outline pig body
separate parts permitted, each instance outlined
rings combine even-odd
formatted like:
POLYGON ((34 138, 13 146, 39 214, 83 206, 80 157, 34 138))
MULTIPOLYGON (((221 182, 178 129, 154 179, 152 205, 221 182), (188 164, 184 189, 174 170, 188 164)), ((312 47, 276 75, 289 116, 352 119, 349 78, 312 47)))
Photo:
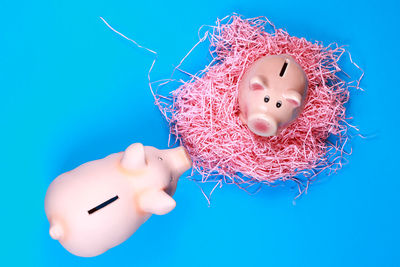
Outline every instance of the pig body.
POLYGON ((127 239, 153 214, 163 215, 169 212, 175 207, 176 203, 171 197, 175 192, 179 176, 191 167, 191 160, 183 147, 167 150, 161 150, 151 147, 145 147, 139 143, 131 145, 125 152, 112 154, 103 159, 86 163, 71 171, 61 175, 52 182, 48 189, 45 200, 45 211, 50 223, 50 236, 58 241, 69 251, 75 255, 89 257, 98 255, 123 242, 127 239))
POLYGON ((240 111, 239 115, 242 122, 247 125, 252 132, 261 136, 271 136, 279 134, 280 130, 288 126, 292 121, 296 119, 303 109, 305 100, 307 95, 307 79, 303 70, 300 66, 291 56, 283 54, 263 57, 254 62, 244 74, 239 84, 239 94, 238 99, 240 111))

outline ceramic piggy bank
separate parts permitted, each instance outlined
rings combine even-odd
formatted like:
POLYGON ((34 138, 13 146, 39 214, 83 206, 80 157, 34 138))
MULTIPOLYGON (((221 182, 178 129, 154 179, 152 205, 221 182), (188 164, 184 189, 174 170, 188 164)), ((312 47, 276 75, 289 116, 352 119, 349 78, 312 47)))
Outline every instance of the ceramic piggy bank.
POLYGON ((178 178, 191 167, 191 160, 183 147, 166 150, 160 150, 137 143, 131 145, 123 152, 112 154, 102 159, 86 163, 73 170, 61 175, 54 180, 49 187, 45 199, 45 211, 50 223, 50 236, 60 242, 64 248, 75 255, 87 257, 96 256, 125 241, 153 214, 161 215, 170 212, 176 204, 172 197, 176 189, 178 178))
POLYGON ((239 94, 238 98, 240 111, 239 115, 242 122, 247 125, 252 132, 260 136, 273 136, 279 134, 279 131, 288 126, 302 111, 306 97, 307 91, 307 79, 304 71, 299 65, 291 56, 283 54, 263 57, 254 62, 244 74, 239 84, 239 94))

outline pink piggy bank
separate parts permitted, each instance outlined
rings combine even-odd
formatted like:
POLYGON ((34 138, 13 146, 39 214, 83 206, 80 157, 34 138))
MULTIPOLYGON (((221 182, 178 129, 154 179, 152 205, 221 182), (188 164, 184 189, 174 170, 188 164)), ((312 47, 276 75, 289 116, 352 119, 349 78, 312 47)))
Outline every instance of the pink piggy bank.
POLYGON ((191 168, 191 160, 183 147, 166 150, 160 150, 137 143, 131 145, 123 152, 112 154, 102 159, 86 163, 73 170, 61 175, 54 180, 49 187, 45 199, 45 211, 50 223, 50 236, 58 241, 70 252, 76 255, 86 257, 96 256, 125 241, 153 214, 162 215, 171 211, 176 204, 172 197, 175 192, 179 177, 187 170, 191 168))
POLYGON ((252 132, 260 136, 273 136, 279 134, 280 130, 289 125, 292 121, 296 119, 303 109, 307 93, 307 79, 304 71, 291 56, 283 54, 263 57, 254 62, 244 74, 239 84, 239 94, 238 98, 240 111, 239 115, 242 122, 247 125, 252 132))

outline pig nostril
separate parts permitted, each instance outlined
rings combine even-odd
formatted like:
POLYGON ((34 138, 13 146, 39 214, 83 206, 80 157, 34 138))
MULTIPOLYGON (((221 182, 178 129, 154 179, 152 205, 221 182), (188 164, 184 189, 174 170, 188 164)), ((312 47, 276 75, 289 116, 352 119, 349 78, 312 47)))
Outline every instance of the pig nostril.
POLYGON ((276 134, 277 128, 277 123, 274 118, 267 115, 261 114, 256 114, 252 116, 251 115, 249 119, 248 117, 248 122, 247 124, 250 131, 257 135, 265 137, 272 136, 276 134))
POLYGON ((259 121, 257 121, 254 125, 255 129, 260 132, 267 132, 269 129, 270 128, 268 123, 259 121))

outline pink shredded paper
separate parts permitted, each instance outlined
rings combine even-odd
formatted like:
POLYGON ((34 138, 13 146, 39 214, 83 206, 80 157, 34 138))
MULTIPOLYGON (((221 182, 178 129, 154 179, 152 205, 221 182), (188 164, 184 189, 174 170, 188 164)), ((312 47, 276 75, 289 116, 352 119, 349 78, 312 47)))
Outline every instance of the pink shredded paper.
POLYGON ((334 171, 341 167, 345 155, 344 148, 348 138, 348 131, 351 126, 347 121, 345 104, 349 99, 349 87, 359 88, 359 83, 345 81, 336 76, 342 70, 337 63, 346 50, 333 44, 325 47, 319 42, 310 42, 305 39, 292 36, 282 29, 278 29, 264 17, 244 19, 236 14, 217 21, 200 41, 204 41, 207 36, 210 43, 210 53, 213 58, 212 62, 203 70, 194 75, 188 74, 190 78, 168 96, 155 93, 156 103, 170 125, 170 133, 176 136, 180 143, 186 147, 193 161, 193 167, 201 176, 201 182, 216 181, 236 184, 243 188, 253 183, 265 183, 270 184, 280 181, 292 180, 307 187, 309 182, 320 172, 328 169, 334 171), (266 55, 285 54, 291 54, 303 68, 308 78, 309 86, 308 98, 304 110, 298 119, 277 137, 260 137, 255 135, 239 120, 238 91, 238 84, 245 69, 257 59, 266 55), (335 137, 333 143, 326 140, 331 136, 335 137), (267 26, 272 28, 271 32, 266 31, 267 26))

